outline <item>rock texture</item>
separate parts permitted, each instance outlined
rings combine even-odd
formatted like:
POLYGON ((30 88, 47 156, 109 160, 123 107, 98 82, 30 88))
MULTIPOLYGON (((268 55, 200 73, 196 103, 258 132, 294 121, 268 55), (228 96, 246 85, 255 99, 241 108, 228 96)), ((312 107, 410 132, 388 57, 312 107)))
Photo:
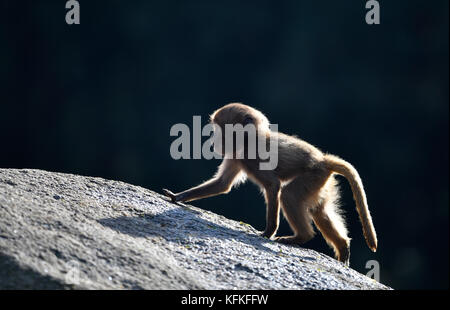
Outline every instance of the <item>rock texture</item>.
POLYGON ((121 182, 96 178, 34 170, 0 169, 0 289, 221 289, 389 289, 384 286, 325 255, 303 248, 282 245, 258 236, 256 230, 247 224, 231 220, 219 215, 187 205, 170 203, 161 195, 146 189, 121 182))

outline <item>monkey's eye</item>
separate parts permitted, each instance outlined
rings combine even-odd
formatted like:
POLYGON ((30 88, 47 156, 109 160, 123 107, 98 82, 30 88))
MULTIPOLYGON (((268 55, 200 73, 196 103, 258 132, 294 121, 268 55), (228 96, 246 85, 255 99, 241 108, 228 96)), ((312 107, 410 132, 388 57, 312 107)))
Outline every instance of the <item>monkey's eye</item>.
POLYGON ((248 117, 245 118, 243 124, 244 126, 249 124, 253 124, 253 118, 248 116, 248 117))

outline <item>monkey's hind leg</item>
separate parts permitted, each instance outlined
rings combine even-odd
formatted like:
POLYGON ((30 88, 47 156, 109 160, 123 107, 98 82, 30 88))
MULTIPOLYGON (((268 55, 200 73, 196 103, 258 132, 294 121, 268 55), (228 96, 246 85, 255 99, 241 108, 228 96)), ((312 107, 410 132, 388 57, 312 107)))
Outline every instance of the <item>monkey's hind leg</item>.
POLYGON ((350 241, 343 217, 338 209, 339 203, 339 194, 336 181, 332 175, 322 189, 320 193, 319 203, 316 208, 312 209, 313 221, 322 234, 326 241, 334 250, 336 259, 348 265, 349 265, 350 251, 350 241))

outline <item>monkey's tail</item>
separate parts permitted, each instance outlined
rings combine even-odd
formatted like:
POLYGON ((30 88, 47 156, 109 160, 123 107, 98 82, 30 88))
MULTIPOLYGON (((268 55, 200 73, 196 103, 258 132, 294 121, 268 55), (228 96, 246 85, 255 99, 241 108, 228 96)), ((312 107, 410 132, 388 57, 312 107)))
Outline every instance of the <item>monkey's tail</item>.
POLYGON ((374 253, 377 248, 377 238, 374 226, 373 227, 372 219, 368 207, 367 201, 362 182, 358 173, 354 167, 349 163, 338 157, 333 155, 325 155, 325 161, 327 168, 334 172, 343 176, 347 179, 351 187, 359 216, 362 226, 365 239, 368 246, 374 253))

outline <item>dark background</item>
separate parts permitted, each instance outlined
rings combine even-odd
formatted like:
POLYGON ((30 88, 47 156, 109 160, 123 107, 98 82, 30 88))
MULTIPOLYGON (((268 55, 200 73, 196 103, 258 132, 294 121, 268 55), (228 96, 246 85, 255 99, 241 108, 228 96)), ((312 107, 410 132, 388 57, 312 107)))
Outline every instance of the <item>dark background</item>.
MULTIPOLYGON (((205 124, 209 114, 226 103, 239 101, 262 110, 285 133, 296 134, 327 152, 337 154, 354 164, 363 179, 379 240, 379 251, 374 254, 366 247, 348 183, 342 178, 343 201, 352 239, 351 266, 364 274, 366 260, 377 259, 381 268, 381 282, 399 289, 448 288, 449 151, 448 136, 449 96, 448 29, 448 1, 381 1, 381 25, 370 26, 365 23, 365 1, 194 1, 81 1, 81 25, 66 25, 65 20, 65 1, 32 1, 0 0, 0 167, 34 168, 109 178, 128 182, 158 191, 164 186, 178 192, 197 184, 211 176, 219 162, 215 160, 173 160, 168 152, 174 138, 169 135, 170 126, 182 122, 192 128, 192 115, 201 115, 205 124)), ((264 201, 255 185, 246 184, 226 195, 195 202, 196 206, 248 223, 261 231, 264 227, 264 201)), ((320 234, 305 246, 332 255, 320 234)), ((279 233, 291 233, 284 219, 279 233)))

